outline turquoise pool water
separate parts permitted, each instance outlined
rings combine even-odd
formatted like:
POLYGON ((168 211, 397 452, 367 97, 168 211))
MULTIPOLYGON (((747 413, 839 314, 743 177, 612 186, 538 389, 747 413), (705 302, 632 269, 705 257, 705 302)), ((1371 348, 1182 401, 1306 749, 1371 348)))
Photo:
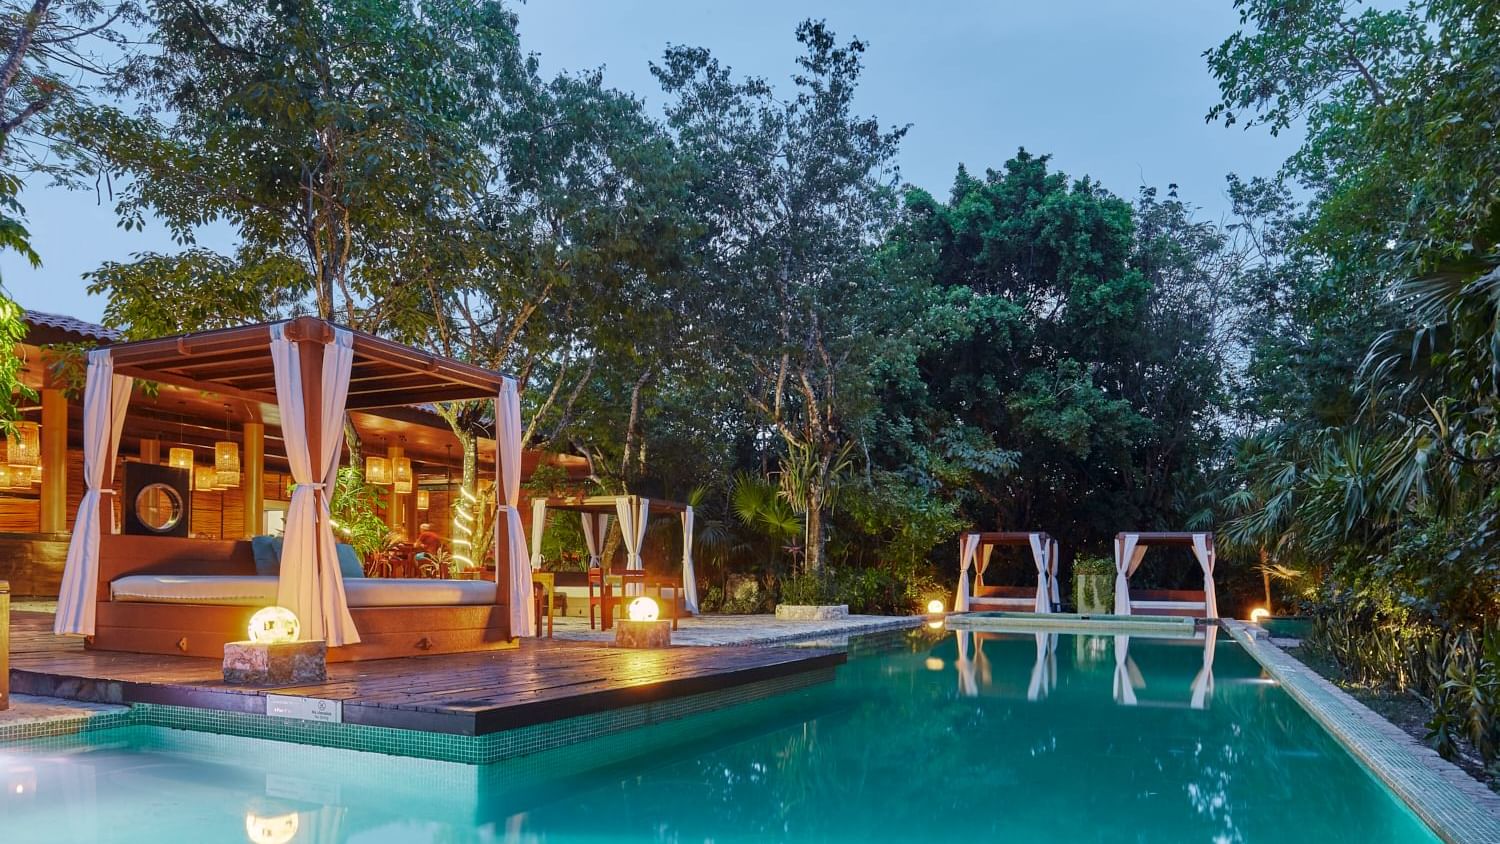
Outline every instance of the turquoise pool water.
POLYGON ((1332 740, 1232 642, 1220 639, 1207 655, 1204 641, 1059 635, 945 634, 927 630, 858 644, 835 683, 493 766, 478 767, 148 727, 130 727, 0 749, 0 842, 256 842, 668 842, 715 841, 1419 842, 1436 840, 1414 816, 1332 740))

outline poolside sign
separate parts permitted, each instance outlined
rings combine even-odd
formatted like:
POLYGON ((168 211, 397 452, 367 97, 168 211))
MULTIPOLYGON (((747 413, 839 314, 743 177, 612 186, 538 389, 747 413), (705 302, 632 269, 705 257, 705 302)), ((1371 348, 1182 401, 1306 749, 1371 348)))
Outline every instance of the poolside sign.
POLYGON ((327 723, 342 723, 342 702, 338 700, 330 700, 288 695, 266 694, 266 715, 327 723))

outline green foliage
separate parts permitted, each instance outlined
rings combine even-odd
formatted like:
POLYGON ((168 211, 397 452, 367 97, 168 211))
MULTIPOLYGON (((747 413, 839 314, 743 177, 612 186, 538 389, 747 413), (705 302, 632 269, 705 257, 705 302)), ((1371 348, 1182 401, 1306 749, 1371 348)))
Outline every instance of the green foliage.
POLYGON ((334 493, 330 503, 330 513, 338 532, 339 540, 350 545, 364 558, 385 549, 388 543, 388 526, 379 511, 381 507, 377 489, 366 484, 361 467, 345 466, 339 469, 334 493))
POLYGON ((17 399, 24 401, 34 398, 34 393, 20 378, 21 369, 25 361, 22 356, 11 352, 26 336, 26 327, 22 319, 22 310, 17 304, 6 296, 4 288, 0 285, 0 348, 7 352, 0 356, 0 435, 9 436, 13 433, 13 423, 19 418, 17 399))

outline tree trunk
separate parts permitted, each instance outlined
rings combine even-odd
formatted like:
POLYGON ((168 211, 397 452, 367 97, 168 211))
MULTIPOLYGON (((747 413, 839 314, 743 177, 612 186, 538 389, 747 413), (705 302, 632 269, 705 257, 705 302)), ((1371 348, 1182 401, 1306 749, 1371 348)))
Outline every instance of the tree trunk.
POLYGON ((823 570, 825 536, 823 520, 823 510, 827 496, 827 484, 831 455, 825 453, 819 460, 817 467, 808 481, 806 523, 805 572, 821 575, 823 570))

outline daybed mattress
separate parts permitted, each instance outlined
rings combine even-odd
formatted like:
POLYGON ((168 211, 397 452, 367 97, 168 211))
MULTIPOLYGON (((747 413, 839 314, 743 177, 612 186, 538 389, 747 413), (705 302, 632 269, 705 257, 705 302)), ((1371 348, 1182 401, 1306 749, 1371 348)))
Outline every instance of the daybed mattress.
MULTIPOLYGON (((276 603, 279 578, 268 576, 212 576, 132 575, 112 581, 110 589, 112 601, 131 602, 243 606, 268 606, 276 603)), ((496 584, 489 581, 377 578, 349 578, 343 582, 349 606, 354 608, 432 606, 481 605, 494 603, 496 584)))

